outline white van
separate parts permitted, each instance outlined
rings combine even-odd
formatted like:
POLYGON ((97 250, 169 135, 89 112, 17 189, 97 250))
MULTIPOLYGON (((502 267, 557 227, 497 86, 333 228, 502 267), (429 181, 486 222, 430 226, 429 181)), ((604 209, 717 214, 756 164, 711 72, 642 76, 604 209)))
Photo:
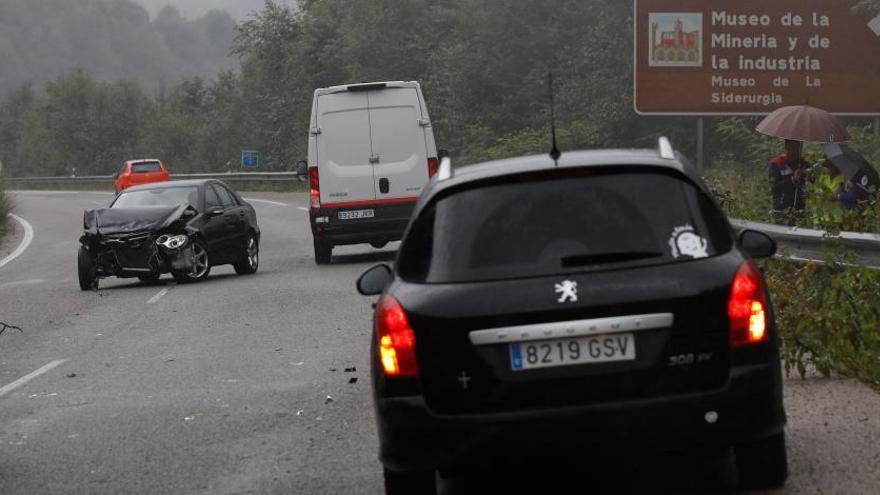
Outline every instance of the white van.
POLYGON ((376 248, 401 238, 415 203, 425 185, 436 172, 439 165, 434 135, 419 83, 394 81, 345 85, 317 89, 314 94, 310 125, 308 152, 308 170, 311 193, 310 218, 314 240, 314 253, 317 264, 329 263, 333 247, 337 245, 369 243, 376 248))

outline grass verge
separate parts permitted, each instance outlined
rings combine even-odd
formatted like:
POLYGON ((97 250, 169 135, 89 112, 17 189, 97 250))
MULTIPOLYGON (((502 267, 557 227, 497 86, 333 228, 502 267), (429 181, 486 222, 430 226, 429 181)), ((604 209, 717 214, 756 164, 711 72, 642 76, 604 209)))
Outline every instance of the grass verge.
POLYGON ((11 213, 11 201, 5 191, 4 183, 0 180, 0 241, 2 241, 7 232, 8 213, 11 213))

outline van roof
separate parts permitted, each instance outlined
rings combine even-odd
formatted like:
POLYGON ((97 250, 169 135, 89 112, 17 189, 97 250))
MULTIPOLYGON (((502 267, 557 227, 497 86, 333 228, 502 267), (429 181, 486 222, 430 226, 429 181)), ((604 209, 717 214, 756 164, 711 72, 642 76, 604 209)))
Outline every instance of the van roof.
POLYGON ((319 96, 336 93, 351 91, 375 89, 394 88, 420 88, 419 82, 413 81, 381 81, 379 82, 372 82, 348 84, 316 89, 315 96, 319 96))

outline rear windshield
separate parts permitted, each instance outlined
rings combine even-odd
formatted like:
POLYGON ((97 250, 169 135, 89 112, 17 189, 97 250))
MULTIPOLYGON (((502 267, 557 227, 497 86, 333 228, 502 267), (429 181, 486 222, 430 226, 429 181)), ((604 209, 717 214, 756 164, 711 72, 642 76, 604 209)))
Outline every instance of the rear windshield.
POLYGON ((192 187, 171 187, 125 192, 122 193, 111 206, 111 208, 123 208, 149 206, 175 206, 187 203, 198 210, 198 188, 194 186, 192 187))
POLYGON ((157 162, 146 162, 144 163, 140 163, 132 164, 131 169, 132 173, 144 173, 161 172, 161 165, 157 162))
POLYGON ((548 180, 510 182, 469 189, 444 197, 424 210, 404 241, 398 267, 399 274, 406 280, 433 283, 494 280, 535 276, 546 276, 588 270, 682 262, 715 256, 731 249, 731 237, 721 214, 711 201, 688 182, 673 176, 649 172, 604 174, 582 176, 548 180))

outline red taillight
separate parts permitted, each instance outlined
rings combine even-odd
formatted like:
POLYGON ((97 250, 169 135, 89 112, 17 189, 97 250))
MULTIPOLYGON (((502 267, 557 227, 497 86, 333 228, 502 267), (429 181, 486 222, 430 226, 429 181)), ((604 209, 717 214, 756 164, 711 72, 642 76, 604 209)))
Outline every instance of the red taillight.
POLYGON ((433 177, 438 172, 439 166, 439 162, 437 158, 428 158, 428 170, 429 178, 433 177))
POLYGON ((418 369, 415 351, 415 335, 408 321, 405 311, 396 299, 390 296, 383 296, 377 304, 376 318, 379 358, 384 372, 387 376, 404 377, 418 376, 418 369))
POLYGON ((730 329, 731 345, 738 346, 766 341, 767 319, 767 301, 764 283, 759 270, 753 262, 747 261, 740 266, 733 280, 728 305, 728 314, 730 321, 730 329))
POLYGON ((310 193, 310 207, 314 209, 320 208, 320 189, 318 167, 312 167, 308 169, 309 173, 310 193))

